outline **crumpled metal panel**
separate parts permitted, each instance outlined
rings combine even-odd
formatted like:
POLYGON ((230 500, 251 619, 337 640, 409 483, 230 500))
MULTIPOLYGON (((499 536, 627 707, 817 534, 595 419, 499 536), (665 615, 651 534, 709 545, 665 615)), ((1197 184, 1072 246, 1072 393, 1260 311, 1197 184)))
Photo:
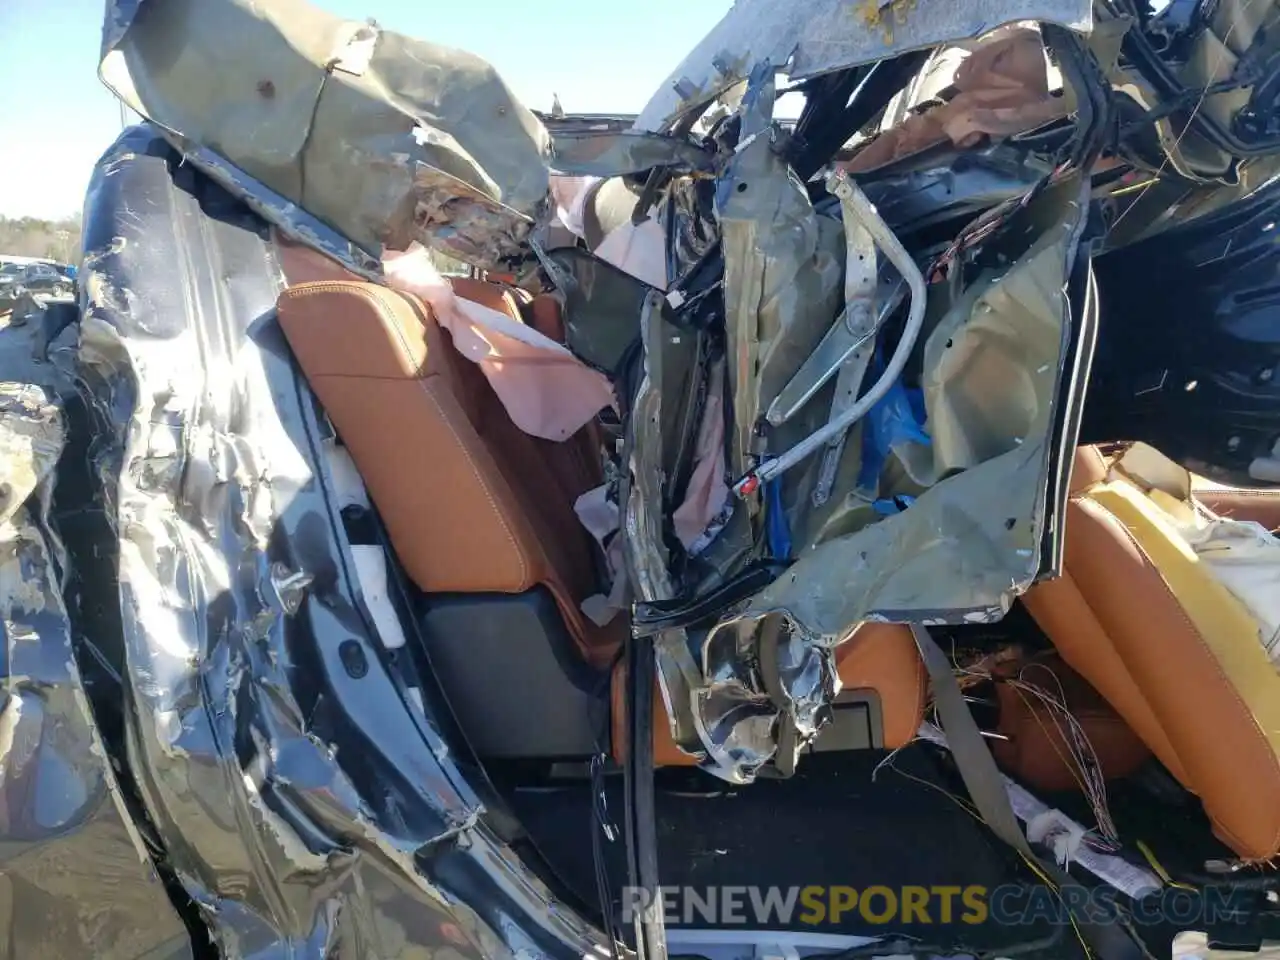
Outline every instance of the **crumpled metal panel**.
MULTIPOLYGON (((923 383, 933 445, 916 451, 931 462, 905 465, 908 473, 933 484, 904 511, 846 534, 808 545, 789 569, 752 598, 743 610, 717 623, 702 645, 706 684, 694 702, 717 704, 708 728, 738 747, 729 771, 711 770, 734 783, 748 781, 777 754, 779 725, 786 724, 803 742, 819 728, 823 709, 840 689, 831 653, 860 621, 881 619, 899 622, 981 622, 999 619, 1038 574, 1052 446, 1066 361, 1078 331, 1064 290, 1086 218, 1088 193, 1077 176, 1043 193, 1024 213, 1039 238, 1003 274, 978 280, 960 294, 933 329, 923 348, 923 383), (760 672, 771 667, 781 689, 768 696, 760 672)), ((858 508, 859 492, 845 487, 847 509, 858 508)))
POLYGON ((1064 287, 1085 219, 1087 197, 1075 176, 1040 197, 1028 212, 1052 218, 1035 244, 1003 274, 958 300, 926 342, 926 399, 939 476, 951 469, 963 469, 922 493, 909 508, 853 534, 825 541, 801 556, 788 571, 755 597, 739 619, 716 629, 754 629, 757 621, 775 613, 808 641, 828 646, 844 638, 851 626, 869 618, 905 622, 981 622, 999 619, 1037 574, 1049 475, 1050 444, 1069 340, 1076 333, 1064 287), (978 349, 995 355, 987 369, 973 369, 978 349))
MULTIPOLYGON (((769 407, 821 341, 840 313, 846 241, 839 218, 817 214, 806 190, 784 158, 786 134, 771 119, 777 89, 771 64, 756 67, 741 101, 742 129, 738 148, 715 185, 715 211, 723 245, 726 345, 733 427, 728 446, 728 473, 741 477, 755 456, 779 454, 818 428, 827 420, 835 384, 825 384, 796 415, 761 434, 756 429, 769 407)), ((813 506, 813 492, 819 478, 820 457, 782 476, 780 498, 792 538, 802 543, 809 529, 820 526, 831 511, 813 506)), ((721 531, 698 558, 719 577, 731 576, 752 554, 755 537, 747 504, 739 502, 721 531)), ((857 469, 856 443, 839 454, 837 471, 845 477, 857 469)))
POLYGON ((686 114, 701 108, 744 79, 756 65, 768 59, 793 81, 926 47, 976 37, 999 26, 1019 21, 1049 21, 1076 30, 1088 30, 1093 20, 1090 0, 796 0, 784 4, 773 0, 736 0, 734 6, 674 71, 642 111, 635 124, 639 130, 666 130, 686 114))
MULTIPOLYGON (((627 570, 639 600, 649 602, 670 600, 676 591, 668 569, 669 556, 663 538, 664 435, 662 424, 671 414, 663 408, 676 402, 678 395, 665 368, 659 292, 650 290, 645 299, 640 318, 640 331, 643 342, 643 371, 631 411, 626 447, 626 461, 630 468, 622 494, 627 570)), ((700 728, 693 698, 701 686, 701 673, 691 653, 686 629, 667 629, 654 638, 657 676, 676 744, 725 776, 731 776, 735 765, 714 751, 714 741, 700 728)))
MULTIPOLYGON (((301 0, 107 0, 100 76, 129 107, 158 124, 195 163, 204 161, 197 146, 335 229, 368 253, 378 255, 382 246, 405 250, 415 240, 485 268, 525 256, 524 240, 547 202, 549 137, 541 122, 515 98, 491 66, 473 55, 330 15, 301 0)), ((289 229, 288 209, 265 208, 282 228, 289 229)))
POLYGON ((730 471, 735 477, 745 472, 757 421, 822 338, 840 309, 844 240, 839 221, 817 216, 803 184, 780 155, 777 142, 782 132, 771 122, 776 90, 771 68, 765 64, 755 71, 742 104, 742 142, 717 184, 715 206, 724 248, 724 288, 728 365, 734 425, 730 471))
MULTIPOLYGON (((60 586, 64 557, 47 521, 55 467, 63 450, 64 428, 58 393, 32 382, 0 381, 0 627, 3 631, 3 694, 0 709, 0 917, 9 952, 33 960, 77 956, 111 958, 179 958, 192 956, 188 934, 154 869, 128 810, 98 732, 73 650, 72 629, 60 586)), ((9 328, 0 331, 0 362, 6 376, 22 376, 28 381, 47 380, 53 368, 31 364, 34 329, 9 328)))
POLYGON ((88 399, 105 427, 95 444, 95 463, 117 530, 121 646, 128 681, 124 706, 128 762, 169 863, 200 910, 222 956, 264 958, 584 956, 602 950, 597 933, 551 896, 496 835, 440 733, 437 717, 445 716, 434 689, 420 685, 421 705, 408 691, 407 664, 388 661, 356 583, 323 450, 324 434, 314 399, 294 365, 272 313, 281 281, 264 221, 176 155, 150 126, 127 130, 97 166, 87 201, 80 361, 88 399))
MULTIPOLYGON (((33 383, 0 381, 0 524, 13 522, 32 494, 39 492, 47 499, 47 491, 42 488, 52 476, 63 446, 64 432, 59 406, 43 387, 33 383)), ((21 344, 24 339, 16 328, 5 329, 7 340, 21 344)))
MULTIPOLYGON (((771 64, 756 67, 742 102, 741 142, 716 187, 716 212, 723 243, 727 362, 735 430, 730 441, 730 473, 740 475, 755 452, 755 423, 830 327, 840 305, 845 239, 839 220, 818 217, 803 185, 781 156, 780 129, 773 123, 774 81, 771 64)), ((760 688, 754 646, 702 644, 698 661, 690 656, 690 638, 684 630, 667 630, 655 637, 659 678, 676 742, 713 775, 735 783, 748 782, 776 750, 777 710, 760 688)), ((660 454, 672 437, 651 427, 669 419, 662 408, 681 397, 680 385, 664 379, 663 353, 651 334, 645 340, 646 374, 632 418, 635 434, 631 520, 626 539, 641 573, 640 600, 667 600, 671 592, 658 513, 663 472, 660 454)), ((738 503, 728 523, 699 559, 724 575, 750 557, 751 530, 746 505, 738 503)), ((813 472, 796 471, 782 488, 789 522, 804 514, 813 485, 813 472)), ((771 442, 785 446, 814 428, 813 416, 825 416, 820 402, 805 416, 771 433, 771 442)), ((813 674, 812 664, 791 663, 784 674, 799 685, 800 673, 813 674)))
POLYGON ((179 137, 170 135, 168 139, 180 150, 185 160, 196 166, 265 220, 275 224, 288 236, 338 261, 354 273, 372 281, 380 281, 382 268, 380 259, 354 243, 298 205, 291 202, 247 175, 215 152, 179 137))

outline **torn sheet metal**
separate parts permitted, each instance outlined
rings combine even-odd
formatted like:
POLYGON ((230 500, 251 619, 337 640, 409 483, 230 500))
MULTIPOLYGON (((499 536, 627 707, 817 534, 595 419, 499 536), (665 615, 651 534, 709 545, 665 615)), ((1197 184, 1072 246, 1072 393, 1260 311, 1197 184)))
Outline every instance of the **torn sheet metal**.
MULTIPOLYGON (((627 569, 637 600, 650 603, 670 600, 676 592, 669 571, 663 530, 664 490, 664 417, 671 416, 663 408, 672 404, 679 393, 667 386, 670 375, 664 363, 663 334, 660 319, 661 295, 651 290, 643 303, 640 326, 643 343, 642 375, 630 413, 625 461, 630 469, 621 494, 624 510, 624 531, 627 569)), ((684 750, 727 776, 732 776, 733 764, 722 754, 710 753, 694 707, 694 694, 701 686, 702 674, 691 653, 686 630, 673 627, 653 638, 658 680, 675 742, 684 750)))
POLYGON ((838 641, 850 625, 866 619, 957 622, 997 620, 1037 573, 1048 474, 1048 438, 1053 425, 1072 318, 1064 288, 1087 206, 1078 177, 1070 179, 1034 202, 1028 212, 1056 219, 1004 275, 986 280, 960 298, 933 331, 925 346, 926 403, 933 444, 929 448, 940 482, 920 495, 910 508, 852 535, 825 542, 799 558, 792 568, 755 598, 743 617, 743 624, 776 612, 813 640, 826 644, 838 641))
MULTIPOLYGON (((846 243, 839 219, 817 214, 805 188, 784 158, 787 134, 772 119, 776 85, 770 64, 758 66, 742 99, 740 136, 733 156, 714 185, 714 209, 721 236, 723 302, 731 429, 726 445, 729 475, 739 478, 761 458, 785 450, 820 426, 830 407, 830 385, 786 423, 763 430, 764 414, 831 326, 841 304, 846 243)), ((753 503, 734 501, 725 517, 716 519, 714 538, 699 550, 698 559, 711 587, 739 573, 760 552, 754 521, 760 519, 753 503)), ((788 536, 806 523, 816 472, 796 471, 770 490, 776 547, 784 547, 788 536)), ((681 234, 698 223, 672 203, 678 259, 707 247, 701 238, 681 234)), ((680 206, 686 209, 696 197, 689 193, 680 206)), ((716 282, 709 277, 701 290, 714 289, 716 282)))
POLYGON ((843 274, 844 236, 838 221, 816 215, 804 185, 779 153, 780 129, 771 121, 776 89, 771 67, 767 63, 756 70, 743 101, 742 136, 739 147, 717 184, 716 207, 724 251, 724 293, 730 388, 733 400, 730 472, 735 476, 743 474, 756 450, 757 423, 821 340, 839 309, 843 274))
POLYGON ((733 85, 746 79, 755 65, 768 60, 795 81, 840 69, 888 58, 907 51, 975 37, 1002 25, 1022 21, 1046 21, 1086 32, 1092 25, 1092 4, 1086 0, 834 0, 799 0, 787 4, 768 0, 737 0, 733 7, 681 63, 643 109, 635 124, 637 130, 666 131, 687 114, 701 110, 733 85))
MULTIPOLYGON (((777 528, 785 524, 788 535, 811 502, 816 512, 800 530, 825 532, 833 520, 849 511, 827 505, 839 477, 849 480, 850 461, 857 462, 858 447, 849 448, 845 440, 853 424, 895 383, 913 349, 927 308, 925 280, 904 248, 845 174, 836 172, 826 186, 840 201, 846 241, 844 304, 831 329, 844 332, 851 320, 860 326, 846 350, 822 352, 830 333, 819 346, 788 386, 797 398, 770 421, 789 422, 795 408, 822 407, 805 403, 819 388, 823 366, 831 384, 827 423, 754 468, 759 475, 775 465, 804 463, 808 469, 783 487, 780 469, 777 478, 765 478, 765 516, 770 556, 790 558, 791 545, 779 546, 777 528), (872 358, 872 346, 858 346, 875 334, 878 320, 878 246, 910 288, 910 311, 892 358, 864 395, 858 394, 872 358), (812 489, 806 500, 788 510, 785 499, 812 489), (770 498, 769 484, 779 491, 770 498)), ((704 727, 735 747, 731 780, 747 782, 770 760, 781 770, 793 770, 799 750, 817 735, 838 685, 831 647, 812 643, 801 631, 785 629, 776 617, 757 632, 737 632, 713 629, 704 642, 702 662, 707 683, 698 700, 704 727)), ((847 482, 840 486, 846 501, 860 496, 847 482)), ((807 537, 799 541, 802 549, 813 543, 807 537)))
POLYGON ((693 448, 692 467, 682 502, 672 511, 672 526, 678 540, 691 555, 696 555, 708 536, 714 536, 714 526, 723 517, 730 500, 730 490, 726 481, 724 395, 725 364, 723 359, 716 361, 709 375, 705 403, 693 448))
MULTIPOLYGON (((222 182, 250 178, 334 228, 367 253, 377 256, 383 246, 400 251, 416 240, 478 266, 491 267, 525 257, 524 239, 547 203, 550 138, 542 124, 510 91, 491 66, 473 55, 332 16, 300 0, 108 0, 99 76, 129 107, 158 124, 195 163, 206 160, 195 146, 211 152, 240 176, 220 170, 222 182)), ((265 209, 284 230, 290 228, 289 208, 271 204, 265 209)))
POLYGON ((673 278, 683 277, 709 254, 720 238, 719 229, 714 210, 715 184, 713 180, 697 178, 680 178, 671 183, 661 210, 661 218, 666 235, 669 239, 667 253, 667 275, 673 278))
POLYGON ((108 529, 95 549, 78 550, 84 581, 119 585, 78 627, 118 645, 128 763, 173 872, 199 910, 220 955, 230 958, 412 956, 448 952, 465 959, 599 954, 600 936, 550 894, 502 841, 440 732, 441 704, 405 658, 390 662, 359 588, 345 539, 316 403, 292 361, 272 313, 281 282, 267 224, 168 148, 153 127, 126 130, 97 168, 85 206, 85 304, 79 352, 87 399, 100 423, 92 466, 117 534, 108 529), (184 270, 172 270, 172 250, 183 249, 184 270))
MULTIPOLYGON (((62 421, 58 405, 50 399, 44 389, 33 384, 0 381, 0 524, 11 521, 33 493, 51 477, 63 447, 64 437, 62 421)), ((12 336, 18 331, 5 331, 10 333, 9 340, 20 342, 22 338, 12 336)))
MULTIPOLYGON (((98 731, 73 646, 73 631, 60 587, 65 561, 48 519, 56 466, 64 448, 64 422, 58 394, 33 382, 0 381, 0 622, 3 626, 3 694, 0 705, 0 867, 5 879, 2 899, 6 943, 13 955, 184 958, 193 955, 189 937, 167 894, 134 823, 98 731)), ((32 363, 31 350, 37 329, 0 328, 0 363, 5 375, 43 378, 52 368, 32 363)))

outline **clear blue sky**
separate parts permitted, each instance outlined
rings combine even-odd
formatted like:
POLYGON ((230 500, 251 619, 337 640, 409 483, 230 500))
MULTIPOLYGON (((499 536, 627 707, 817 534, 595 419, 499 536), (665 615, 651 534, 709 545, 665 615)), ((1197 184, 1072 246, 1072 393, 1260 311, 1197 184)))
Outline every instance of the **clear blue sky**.
MULTIPOLYGON (((637 112, 655 89, 731 5, 731 0, 647 0, 633 5, 614 0, 386 0, 319 0, 317 5, 351 19, 375 18, 384 27, 442 44, 464 48, 490 61, 528 106, 549 111, 554 92, 567 112, 637 112)), ((0 215, 57 217, 79 212, 92 164, 122 127, 118 102, 98 81, 96 72, 103 0, 0 0, 0 90, 4 90, 0 132, 0 215)))

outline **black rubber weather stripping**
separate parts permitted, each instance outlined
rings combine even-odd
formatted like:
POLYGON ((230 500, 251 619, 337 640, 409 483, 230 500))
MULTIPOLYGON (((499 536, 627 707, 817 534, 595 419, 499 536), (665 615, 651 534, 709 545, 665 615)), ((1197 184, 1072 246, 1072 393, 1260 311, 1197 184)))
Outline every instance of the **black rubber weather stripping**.
POLYGON ((801 180, 807 181, 817 173, 855 133, 872 120, 913 78, 928 58, 929 50, 909 52, 875 64, 858 77, 859 82, 847 102, 840 97, 845 88, 837 86, 835 99, 819 104, 812 115, 806 117, 805 135, 792 159, 792 165, 801 180))
POLYGON ((1077 132, 1070 162, 1088 172, 1104 149, 1112 143, 1118 134, 1115 105, 1109 82, 1092 51, 1078 34, 1057 25, 1045 23, 1042 29, 1045 44, 1057 58, 1065 80, 1077 98, 1077 132))
POLYGON ((624 833, 627 855, 629 892, 624 897, 624 907, 630 905, 633 911, 634 945, 638 960, 666 960, 667 953, 662 901, 659 891, 654 782, 653 740, 655 665, 653 644, 651 638, 637 637, 628 642, 625 655, 627 672, 626 711, 627 744, 624 770, 624 833))
POLYGON ((1064 550, 1063 532, 1071 469, 1075 451, 1080 442, 1091 372, 1096 352, 1100 323, 1100 301, 1092 262, 1106 237, 1106 225, 1099 203, 1093 202, 1087 213, 1087 219, 1068 275, 1066 288, 1070 327, 1062 363, 1061 381, 1055 403, 1064 413, 1056 418, 1050 438, 1048 472, 1050 483, 1048 488, 1040 549, 1040 564, 1037 581, 1059 576, 1062 570, 1064 550))
MULTIPOLYGON (((1123 53, 1138 65, 1144 78, 1154 86, 1162 99, 1182 102, 1189 96, 1194 95, 1197 103, 1203 99, 1198 91, 1184 86, 1150 43, 1142 29, 1127 30, 1123 43, 1123 53)), ((1273 154, 1280 148, 1280 137, 1264 137, 1252 142, 1243 141, 1231 131, 1201 109, 1192 108, 1188 116, 1188 124, 1213 145, 1238 158, 1245 159, 1273 154)), ((1130 0, 1113 0, 1108 5, 1115 11, 1131 17, 1137 22, 1141 22, 1136 5, 1130 0)))
POLYGON ((650 637, 667 629, 690 627, 717 617, 732 606, 752 596, 779 576, 790 566, 784 561, 764 560, 752 563, 741 572, 708 593, 690 598, 682 597, 663 602, 637 603, 633 615, 632 630, 638 636, 650 637))

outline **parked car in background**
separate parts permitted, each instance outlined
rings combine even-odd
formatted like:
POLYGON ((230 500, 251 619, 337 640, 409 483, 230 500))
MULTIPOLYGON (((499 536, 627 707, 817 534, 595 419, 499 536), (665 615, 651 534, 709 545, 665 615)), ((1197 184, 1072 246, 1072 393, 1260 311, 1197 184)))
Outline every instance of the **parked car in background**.
POLYGON ((76 286, 75 279, 63 272, 63 268, 56 264, 47 262, 31 262, 26 264, 12 263, 0 264, 0 296, 9 299, 16 299, 24 293, 45 294, 58 298, 66 297, 72 295, 76 286))
POLYGON ((7 299, 13 297, 13 289, 25 271, 25 265, 16 263, 0 263, 0 298, 7 299))

